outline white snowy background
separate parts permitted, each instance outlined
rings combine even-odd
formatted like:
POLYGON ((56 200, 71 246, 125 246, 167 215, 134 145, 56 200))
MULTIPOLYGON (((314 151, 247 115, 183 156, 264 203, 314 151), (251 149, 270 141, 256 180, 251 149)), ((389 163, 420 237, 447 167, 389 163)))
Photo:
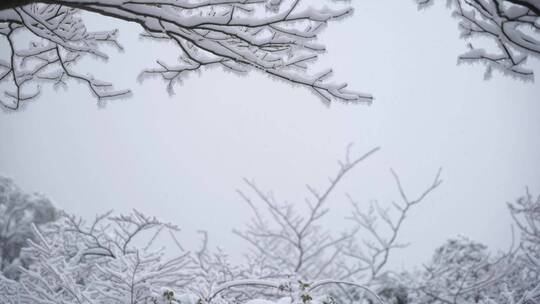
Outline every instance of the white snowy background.
MULTIPOLYGON (((133 208, 178 224, 186 241, 199 242, 198 229, 209 229, 212 244, 221 246, 234 255, 243 251, 245 243, 231 233, 232 227, 242 228, 251 214, 234 190, 243 187, 242 177, 253 178, 261 188, 274 190, 277 198, 302 203, 306 183, 322 187, 337 170, 336 160, 343 157, 347 144, 355 142, 354 151, 359 155, 378 145, 383 149, 359 166, 331 197, 329 223, 338 229, 347 225, 344 217, 350 209, 345 192, 367 204, 374 198, 386 204, 399 197, 389 170, 394 167, 412 197, 428 186, 439 167, 443 167, 442 176, 444 183, 412 213, 400 237, 412 245, 393 256, 392 265, 408 267, 428 260, 434 248, 450 237, 462 234, 496 248, 505 249, 511 244, 510 219, 505 203, 523 194, 526 185, 537 195, 540 190, 540 84, 515 81, 496 74, 491 81, 483 81, 483 66, 456 66, 456 56, 465 50, 465 43, 459 39, 455 21, 441 3, 428 12, 418 12, 413 1, 385 1, 355 1, 355 16, 331 25, 321 38, 329 50, 319 63, 319 67, 334 67, 336 80, 347 80, 352 88, 374 94, 376 99, 371 107, 334 104, 328 109, 306 90, 275 81, 256 73, 241 77, 213 69, 191 77, 170 97, 159 79, 136 83, 136 76, 143 68, 153 66, 156 59, 174 59, 178 51, 169 45, 140 40, 138 26, 90 15, 87 26, 97 29, 119 28, 125 53, 112 52, 109 63, 90 61, 86 63, 93 73, 115 83, 117 88, 133 88, 134 96, 128 100, 109 102, 105 108, 99 108, 84 86, 71 83, 67 91, 46 90, 39 99, 19 113, 3 113, 0 119, 0 173, 12 178, 26 191, 39 191, 52 198, 60 208, 89 218, 106 210, 128 211, 133 208)), ((535 61, 536 71, 540 73, 540 64, 535 61)))

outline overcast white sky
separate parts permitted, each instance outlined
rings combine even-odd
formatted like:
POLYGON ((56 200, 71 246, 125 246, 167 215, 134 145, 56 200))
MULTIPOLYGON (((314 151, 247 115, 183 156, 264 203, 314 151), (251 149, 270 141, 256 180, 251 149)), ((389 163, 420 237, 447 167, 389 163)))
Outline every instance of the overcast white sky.
MULTIPOLYGON (((53 199, 59 207, 88 218, 110 209, 125 211, 134 208, 178 224, 187 242, 195 242, 197 229, 207 229, 215 243, 236 255, 246 245, 230 232, 233 227, 242 228, 251 214, 234 190, 243 187, 242 177, 253 178, 261 187, 274 190, 277 198, 302 203, 306 183, 321 187, 337 171, 336 160, 343 157, 347 143, 354 142, 354 152, 360 154, 375 146, 383 149, 358 167, 334 193, 328 205, 333 208, 327 223, 337 228, 348 225, 342 218, 350 211, 345 192, 366 204, 374 198, 385 204, 398 197, 389 169, 395 168, 411 196, 420 193, 431 181, 439 167, 443 167, 443 185, 412 213, 400 238, 412 245, 394 256, 393 265, 415 266, 431 257, 434 248, 450 237, 463 234, 497 248, 506 248, 510 242, 510 223, 505 203, 523 194, 527 185, 535 195, 540 193, 540 85, 516 81, 496 74, 491 81, 483 81, 483 66, 456 66, 456 56, 465 49, 465 43, 459 39, 456 22, 441 4, 428 11, 418 12, 413 1, 364 0, 353 2, 357 12, 353 17, 331 25, 322 38, 329 51, 320 61, 320 67, 334 67, 336 80, 346 80, 353 88, 374 94, 376 99, 372 107, 336 105, 326 108, 308 91, 252 73, 247 77, 240 77, 215 69, 195 75, 176 88, 177 95, 169 98, 162 83, 157 79, 138 84, 135 77, 143 68, 152 66, 156 58, 175 58, 176 50, 165 45, 139 40, 137 26, 100 17, 90 17, 89 26, 97 28, 119 27, 121 31, 120 41, 127 50, 122 54, 112 51, 109 63, 89 62, 90 70, 117 84, 117 88, 132 87, 135 96, 127 100, 111 102, 104 108, 98 108, 93 98, 82 85, 72 84, 67 91, 47 91, 35 102, 19 113, 0 113, 0 173, 12 178, 26 190, 42 192, 53 199)), ((540 74, 540 65, 536 62, 536 72, 540 74)))

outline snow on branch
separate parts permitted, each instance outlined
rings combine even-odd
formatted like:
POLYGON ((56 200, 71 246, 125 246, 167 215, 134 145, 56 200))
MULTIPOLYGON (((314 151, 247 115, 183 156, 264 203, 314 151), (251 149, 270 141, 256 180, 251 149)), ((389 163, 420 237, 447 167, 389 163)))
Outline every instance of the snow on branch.
POLYGON ((159 76, 166 82, 168 92, 173 93, 174 85, 182 81, 184 76, 205 67, 217 66, 237 74, 244 74, 250 71, 259 71, 273 78, 298 86, 308 88, 328 105, 331 101, 372 103, 371 95, 348 90, 346 83, 332 83, 327 81, 333 70, 316 73, 309 72, 309 64, 315 61, 326 49, 315 41, 329 22, 348 16, 352 13, 351 7, 337 8, 314 8, 307 1, 295 0, 210 0, 206 1, 184 0, 54 0, 32 1, 20 0, 0 11, 0 33, 9 46, 10 55, 0 62, 0 84, 5 84, 4 98, 0 99, 5 108, 16 110, 24 103, 39 96, 39 84, 43 81, 53 82, 55 86, 64 85, 69 78, 84 83, 98 100, 129 96, 130 90, 114 90, 111 84, 73 70, 77 62, 85 56, 107 59, 107 55, 100 50, 100 45, 109 44, 121 49, 117 39, 117 31, 89 32, 77 12, 83 10, 126 21, 137 23, 144 29, 144 38, 172 41, 177 47, 179 52, 178 62, 170 64, 157 60, 157 67, 143 71, 140 77, 159 76), (18 32, 30 33, 35 40, 30 47, 25 49, 16 46, 16 36, 18 32))
POLYGON ((262 259, 267 261, 267 275, 282 276, 292 275, 312 279, 334 275, 331 269, 334 265, 337 256, 341 255, 342 248, 340 244, 354 235, 354 231, 345 232, 336 238, 320 224, 321 218, 325 216, 329 210, 326 206, 328 197, 343 178, 348 173, 360 163, 379 150, 377 147, 354 159, 350 158, 348 148, 345 162, 339 162, 339 169, 336 175, 329 179, 329 184, 324 190, 318 191, 310 185, 306 186, 309 196, 305 198, 306 212, 299 211, 292 203, 280 203, 276 201, 272 192, 265 192, 248 179, 243 180, 265 207, 262 211, 244 192, 237 190, 240 195, 252 209, 254 216, 246 231, 235 230, 235 233, 241 237, 254 247, 256 253, 254 259, 262 259))
POLYGON ((514 273, 515 277, 515 281, 519 282, 519 278, 525 278, 526 282, 523 286, 517 286, 517 292, 510 289, 504 294, 509 304, 521 304, 536 303, 540 302, 540 196, 534 197, 527 188, 525 195, 517 199, 516 202, 508 204, 514 222, 521 234, 520 236, 519 253, 515 260, 515 264, 519 265, 514 273))
POLYGON ((90 91, 99 101, 129 95, 129 90, 114 90, 112 84, 96 79, 92 76, 83 74, 75 71, 74 66, 85 56, 107 59, 107 55, 99 50, 99 46, 108 44, 121 49, 117 41, 117 31, 93 32, 87 31, 83 21, 78 15, 78 10, 66 6, 58 5, 33 4, 0 11, 0 36, 3 36, 3 43, 7 43, 9 52, 7 60, 0 60, 0 83, 5 88, 4 97, 0 97, 0 102, 5 109, 16 110, 24 103, 34 99, 40 94, 40 85, 44 82, 50 82, 56 87, 66 85, 67 80, 74 80, 87 86, 90 91), (24 31, 32 36, 29 47, 24 48, 16 41, 24 41, 23 36, 24 31))
MULTIPOLYGON (((0 302, 13 304, 79 303, 92 304, 176 303, 195 304, 257 302, 256 293, 246 293, 246 288, 260 287, 273 289, 275 293, 287 298, 289 303, 308 304, 324 304, 329 296, 320 296, 314 292, 321 287, 333 284, 352 286, 363 291, 376 303, 384 304, 374 291, 363 285, 347 281, 324 280, 311 283, 296 281, 292 277, 284 280, 268 279, 245 279, 243 274, 229 264, 226 256, 219 252, 214 254, 208 248, 208 238, 203 231, 203 244, 200 250, 192 252, 182 251, 177 257, 167 258, 164 251, 151 249, 149 245, 140 245, 126 246, 134 237, 150 230, 156 230, 158 234, 162 228, 176 230, 175 226, 160 221, 153 217, 148 217, 135 210, 131 214, 114 216, 110 212, 97 216, 90 224, 65 214, 62 220, 42 229, 32 226, 36 238, 23 250, 34 260, 30 267, 21 269, 22 273, 18 281, 9 280, 0 273, 0 302), (240 289, 235 293, 243 296, 235 297, 233 292, 224 297, 224 292, 232 289, 240 289)), ((151 242, 156 238, 151 234, 146 237, 151 242)))
MULTIPOLYGON (((310 303, 314 298, 312 295, 315 290, 328 285, 347 285, 365 292, 372 301, 377 304, 384 304, 381 298, 372 290, 368 287, 351 281, 343 281, 330 279, 326 279, 313 282, 312 283, 300 281, 300 280, 292 284, 292 282, 280 283, 276 283, 275 281, 267 280, 239 280, 227 282, 217 287, 208 299, 208 303, 222 292, 230 288, 239 287, 253 286, 276 289, 282 292, 289 292, 292 294, 296 294, 296 299, 294 298, 290 299, 294 302, 296 300, 301 300, 300 302, 304 304, 310 303)), ((322 303, 326 303, 323 300, 322 303)))
POLYGON ((349 219, 353 221, 363 233, 365 237, 361 240, 361 244, 353 240, 349 243, 345 254, 354 260, 353 264, 345 268, 346 270, 342 278, 347 279, 358 275, 364 272, 369 272, 367 281, 372 282, 380 278, 381 271, 388 261, 390 253, 393 249, 403 248, 408 245, 397 242, 399 232, 404 222, 412 207, 420 203, 443 182, 440 178, 441 170, 440 168, 432 182, 425 190, 414 199, 410 199, 403 187, 398 175, 392 169, 391 171, 401 198, 401 203, 392 202, 393 211, 389 208, 384 208, 376 201, 372 202, 368 209, 364 210, 359 203, 349 196, 349 199, 353 207, 353 211, 349 219), (381 221, 387 228, 382 230, 378 225, 381 221), (397 216, 392 216, 393 212, 397 216))
POLYGON ((186 270, 191 262, 188 252, 180 252, 176 257, 166 257, 163 249, 153 249, 152 243, 163 229, 178 231, 176 226, 163 222, 134 210, 131 214, 114 216, 109 212, 98 216, 89 223, 73 216, 64 215, 61 220, 41 230, 34 226, 35 240, 29 240, 29 246, 23 250, 33 261, 30 267, 21 269, 18 294, 21 303, 43 304, 48 303, 109 303, 113 304, 136 303, 150 303, 163 286, 180 289, 189 284, 194 277, 186 270))
MULTIPOLYGON (((527 59, 531 57, 540 58, 540 3, 535 0, 451 0, 447 2, 455 17, 459 20, 459 28, 462 37, 468 40, 468 51, 458 57, 460 63, 483 63, 486 67, 485 78, 489 79, 495 70, 507 75, 526 81, 534 80, 533 70, 527 66, 527 59), (479 38, 486 38, 495 44, 493 48, 479 47, 476 42, 479 38)), ((416 0, 421 9, 432 4, 435 0, 416 0)))
MULTIPOLYGON (((368 286, 382 285, 388 272, 383 269, 390 257, 391 252, 406 245, 398 243, 398 236, 406 217, 412 208, 421 202, 441 184, 440 169, 430 184, 417 197, 411 198, 405 191, 397 174, 392 171, 402 203, 393 203, 393 211, 376 203, 369 208, 363 207, 349 196, 353 209, 347 218, 354 224, 351 228, 336 235, 329 228, 324 226, 322 220, 329 210, 327 206, 329 196, 344 177, 361 162, 380 149, 376 148, 357 158, 351 158, 349 148, 344 161, 339 162, 339 170, 322 192, 308 185, 307 188, 309 196, 305 198, 305 211, 297 204, 286 202, 282 203, 277 200, 272 192, 262 190, 252 181, 246 179, 245 183, 260 203, 258 203, 240 189, 238 193, 253 211, 253 216, 245 231, 234 231, 251 245, 252 251, 248 256, 255 265, 260 264, 256 271, 257 277, 286 279, 292 277, 301 280, 314 280, 329 278, 339 281, 363 282, 368 286)), ((359 291, 346 284, 331 287, 333 294, 353 302, 359 291)))
POLYGON ((437 248, 431 261, 425 265, 423 273, 413 274, 415 283, 410 283, 419 303, 444 303, 448 304, 469 303, 490 303, 494 301, 498 303, 505 303, 502 298, 505 282, 509 282, 515 265, 513 249, 497 257, 491 257, 485 245, 470 240, 464 237, 450 239, 442 246, 437 248))

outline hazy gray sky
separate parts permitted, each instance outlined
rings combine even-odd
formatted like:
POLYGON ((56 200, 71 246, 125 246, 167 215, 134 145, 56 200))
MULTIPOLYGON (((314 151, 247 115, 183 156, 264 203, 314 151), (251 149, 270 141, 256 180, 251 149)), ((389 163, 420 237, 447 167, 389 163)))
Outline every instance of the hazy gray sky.
MULTIPOLYGON (((374 94, 376 99, 372 106, 324 106, 307 90, 275 81, 255 72, 241 78, 215 69, 191 76, 170 98, 158 78, 138 84, 135 77, 143 68, 153 66, 155 59, 175 59, 177 50, 164 44, 138 40, 138 26, 98 17, 90 17, 89 26, 96 28, 120 27, 120 42, 127 48, 123 54, 112 51, 109 63, 88 61, 85 65, 120 88, 132 87, 135 96, 127 100, 112 102, 100 110, 85 87, 74 83, 65 91, 46 90, 40 98, 19 113, 0 113, 0 173, 12 178, 26 190, 42 192, 53 199, 63 209, 89 218, 108 209, 124 211, 134 208, 179 224, 186 241, 197 241, 196 230, 207 229, 215 242, 234 254, 246 245, 230 232, 233 227, 242 228, 251 214, 234 190, 243 187, 242 177, 253 178, 261 188, 274 189, 277 198, 302 203, 306 183, 320 187, 337 171, 336 160, 343 157, 347 143, 355 142, 353 152, 360 154, 375 146, 383 149, 359 166, 334 193, 328 205, 333 208, 327 223, 339 228, 347 225, 343 218, 350 209, 345 192, 366 204, 374 198, 385 204, 399 197, 388 169, 395 168, 411 196, 418 194, 430 183, 439 167, 443 167, 443 185, 410 215, 400 238, 412 245, 393 257, 394 265, 415 265, 430 258, 433 249, 449 237, 462 234, 500 249, 510 244, 510 220, 505 203, 523 194, 526 185, 537 195, 540 191, 540 85, 516 81, 496 74, 491 81, 483 81, 483 66, 456 66, 456 56, 465 49, 465 43, 459 39, 456 22, 441 4, 428 11, 418 13, 413 1, 384 1, 366 0, 353 2, 357 10, 353 17, 331 25, 322 38, 329 51, 320 61, 319 67, 334 67, 337 81, 348 81, 352 88, 374 94)), ((536 72, 540 74, 540 65, 535 61, 536 72)))

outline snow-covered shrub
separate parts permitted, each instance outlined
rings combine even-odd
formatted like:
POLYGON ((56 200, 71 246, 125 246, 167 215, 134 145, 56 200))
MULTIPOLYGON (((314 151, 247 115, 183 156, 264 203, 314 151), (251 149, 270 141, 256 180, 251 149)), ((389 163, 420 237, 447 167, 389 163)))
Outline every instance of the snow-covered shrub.
POLYGON ((437 249, 431 261, 425 265, 423 270, 412 273, 407 273, 401 276, 402 280, 409 286, 409 303, 444 303, 449 304, 472 303, 497 304, 534 304, 540 302, 540 197, 535 199, 528 191, 525 196, 521 197, 513 203, 507 205, 520 234, 518 244, 507 252, 493 255, 485 245, 470 240, 464 237, 449 240, 442 246, 437 249))
POLYGON ((160 303, 211 304, 243 303, 257 299, 282 303, 286 299, 293 304, 328 304, 354 302, 368 297, 373 303, 382 301, 371 289, 384 287, 387 273, 385 266, 391 251, 402 246, 397 241, 397 235, 408 212, 440 184, 439 173, 425 191, 413 200, 408 198, 396 174, 392 171, 402 200, 402 204, 395 204, 393 212, 376 204, 366 212, 351 199, 353 209, 349 218, 352 228, 338 235, 324 226, 321 220, 328 212, 328 200, 339 182, 356 166, 379 149, 376 148, 356 158, 350 158, 348 150, 345 160, 339 163, 339 170, 328 186, 320 192, 308 185, 309 195, 305 213, 292 204, 279 204, 270 193, 262 192, 253 182, 246 181, 250 188, 263 203, 263 208, 257 207, 245 193, 241 194, 255 214, 247 230, 235 232, 254 247, 246 254, 246 263, 233 264, 223 250, 209 250, 207 233, 202 232, 203 242, 200 248, 186 251, 173 235, 179 229, 174 225, 143 214, 135 210, 130 214, 116 216, 111 212, 99 215, 93 221, 87 222, 80 218, 63 214, 60 219, 45 226, 29 225, 33 236, 22 253, 29 258, 30 266, 22 271, 16 294, 0 295, 0 301, 16 296, 23 304, 70 303, 107 304, 160 303), (177 256, 169 257, 164 247, 155 244, 165 230, 171 232, 171 244, 177 244, 177 256), (378 221, 387 225, 386 232, 376 227, 378 221))
POLYGON ((487 247, 480 243, 472 241, 465 237, 460 237, 455 239, 450 239, 443 245, 437 248, 431 261, 424 266, 424 270, 416 276, 416 284, 411 294, 413 303, 477 303, 498 293, 497 285, 507 276, 511 269, 511 255, 502 255, 498 257, 491 257, 487 247))
POLYGON ((71 216, 65 216, 53 225, 47 227, 41 231, 33 225, 34 232, 37 237, 35 241, 30 241, 30 246, 24 249, 27 254, 32 257, 33 262, 28 269, 23 270, 20 279, 22 303, 108 303, 112 304, 129 303, 152 303, 154 296, 166 285, 176 290, 187 285, 193 275, 186 271, 186 266, 189 262, 188 254, 184 253, 172 258, 166 258, 163 249, 153 249, 151 243, 157 234, 165 229, 176 230, 175 226, 168 224, 134 211, 131 215, 113 216, 109 213, 99 216, 90 224, 71 216), (137 244, 144 233, 150 233, 149 242, 141 246, 137 244))
POLYGON ((525 195, 517 199, 516 202, 508 205, 515 224, 520 232, 520 241, 512 272, 505 284, 505 291, 502 295, 508 304, 527 304, 540 303, 540 196, 534 198, 532 194, 527 190, 525 195))

